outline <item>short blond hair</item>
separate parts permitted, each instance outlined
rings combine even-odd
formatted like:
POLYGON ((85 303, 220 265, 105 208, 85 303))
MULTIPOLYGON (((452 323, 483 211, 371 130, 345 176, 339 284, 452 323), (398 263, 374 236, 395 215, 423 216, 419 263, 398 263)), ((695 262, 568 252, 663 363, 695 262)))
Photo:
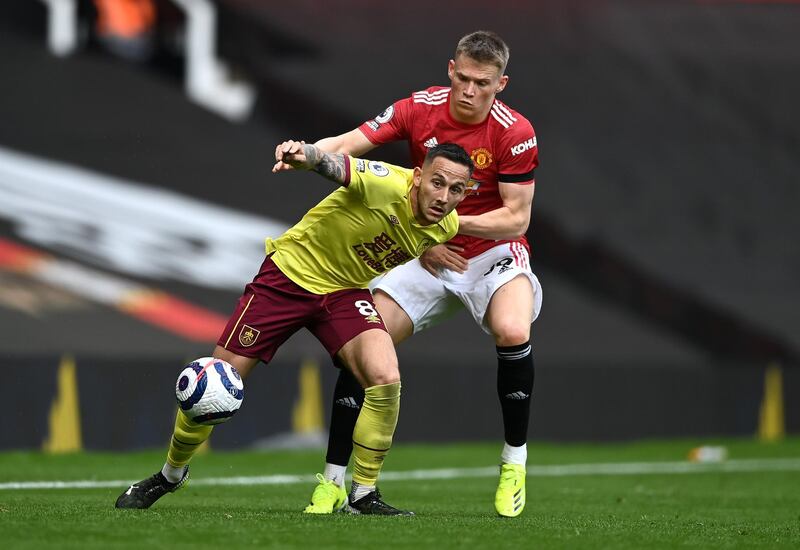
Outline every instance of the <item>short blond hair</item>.
POLYGON ((479 30, 466 35, 459 40, 455 53, 454 59, 461 55, 464 55, 478 62, 491 64, 496 66, 500 69, 501 75, 505 71, 510 55, 510 49, 500 36, 491 31, 487 31, 479 30))

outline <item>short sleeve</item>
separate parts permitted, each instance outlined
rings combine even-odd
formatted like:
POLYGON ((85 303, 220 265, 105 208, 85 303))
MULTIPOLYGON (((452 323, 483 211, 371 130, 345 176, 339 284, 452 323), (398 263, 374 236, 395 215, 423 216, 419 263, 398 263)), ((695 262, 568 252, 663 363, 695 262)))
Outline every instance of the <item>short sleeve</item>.
POLYGON ((378 208, 382 206, 402 199, 406 194, 413 171, 387 163, 351 158, 350 163, 350 182, 347 188, 348 192, 358 195, 366 206, 373 208, 378 208))
POLYGON ((406 98, 395 102, 380 114, 373 119, 368 120, 359 126, 359 130, 374 144, 378 145, 395 141, 404 140, 408 139, 410 133, 412 113, 412 102, 411 98, 406 98))
POLYGON ((505 136, 502 143, 502 151, 498 160, 498 182, 503 183, 510 183, 525 184, 533 182, 535 169, 539 165, 538 154, 538 143, 533 127, 526 119, 523 124, 516 124, 512 127, 514 131, 505 136))

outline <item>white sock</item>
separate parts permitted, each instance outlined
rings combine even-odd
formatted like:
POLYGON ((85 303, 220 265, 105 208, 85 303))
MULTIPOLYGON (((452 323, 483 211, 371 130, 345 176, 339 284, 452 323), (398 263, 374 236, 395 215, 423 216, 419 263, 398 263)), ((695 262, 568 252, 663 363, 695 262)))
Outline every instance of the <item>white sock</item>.
POLYGON ((162 475, 171 483, 178 483, 182 478, 185 472, 186 466, 178 467, 174 467, 167 463, 166 462, 161 471, 162 475))
POLYGON ((517 447, 512 446, 505 442, 501 455, 501 462, 505 464, 509 464, 526 465, 527 457, 527 444, 517 447))
POLYGON ((326 463, 323 475, 326 480, 331 480, 341 487, 345 485, 345 477, 347 466, 343 466, 329 463, 326 463))
POLYGON ((350 501, 353 502, 358 500, 362 498, 371 492, 375 491, 375 486, 368 486, 359 484, 355 482, 352 482, 352 486, 350 494, 350 501))

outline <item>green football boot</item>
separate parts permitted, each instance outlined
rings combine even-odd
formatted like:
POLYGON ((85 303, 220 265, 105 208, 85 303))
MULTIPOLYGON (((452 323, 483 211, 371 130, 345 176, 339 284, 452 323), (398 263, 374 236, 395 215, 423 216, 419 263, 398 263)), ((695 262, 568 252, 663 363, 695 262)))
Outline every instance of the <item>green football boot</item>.
POLYGON ((526 500, 526 491, 525 487, 526 477, 526 470, 524 465, 506 464, 502 464, 500 468, 500 478, 495 498, 495 507, 498 514, 505 517, 515 517, 521 514, 525 506, 526 500))
POLYGON ((304 513, 315 514, 330 514, 341 510, 347 502, 347 493, 344 487, 338 485, 332 480, 325 480, 322 474, 315 474, 319 483, 313 492, 310 503, 304 510, 304 513))

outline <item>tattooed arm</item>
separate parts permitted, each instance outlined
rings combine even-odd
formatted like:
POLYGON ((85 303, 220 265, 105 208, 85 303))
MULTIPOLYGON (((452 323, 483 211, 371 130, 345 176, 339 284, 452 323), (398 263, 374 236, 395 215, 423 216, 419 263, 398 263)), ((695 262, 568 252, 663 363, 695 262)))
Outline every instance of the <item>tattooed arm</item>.
POLYGON ((286 141, 276 147, 275 155, 276 163, 271 172, 275 173, 293 168, 298 169, 313 170, 330 180, 340 184, 344 183, 348 175, 345 154, 327 153, 314 146, 301 141, 286 141))

